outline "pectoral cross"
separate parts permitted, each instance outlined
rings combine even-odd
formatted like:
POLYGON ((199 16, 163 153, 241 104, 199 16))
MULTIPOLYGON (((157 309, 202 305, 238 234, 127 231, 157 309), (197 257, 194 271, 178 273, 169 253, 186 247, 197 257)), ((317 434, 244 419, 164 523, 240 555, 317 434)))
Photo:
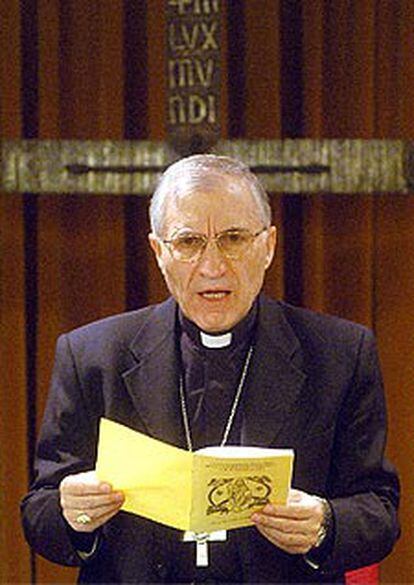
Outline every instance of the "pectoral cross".
POLYGON ((208 542, 214 541, 218 542, 227 540, 227 530, 214 531, 216 532, 206 533, 208 532, 199 533, 188 531, 184 532, 183 541, 186 542, 196 542, 196 567, 207 567, 209 563, 208 554, 208 542))

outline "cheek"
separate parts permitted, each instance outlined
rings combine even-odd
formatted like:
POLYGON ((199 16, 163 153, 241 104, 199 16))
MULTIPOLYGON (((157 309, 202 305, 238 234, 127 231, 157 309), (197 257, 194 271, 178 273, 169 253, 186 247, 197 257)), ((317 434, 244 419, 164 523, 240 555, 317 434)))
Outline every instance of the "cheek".
POLYGON ((178 265, 168 263, 165 265, 164 276, 170 292, 178 301, 182 301, 188 289, 191 277, 191 270, 186 265, 178 265))
POLYGON ((261 289, 263 283, 265 271, 265 260, 261 258, 259 263, 256 258, 256 260, 251 260, 245 264, 243 272, 240 276, 240 281, 242 285, 242 289, 248 297, 255 297, 261 289))

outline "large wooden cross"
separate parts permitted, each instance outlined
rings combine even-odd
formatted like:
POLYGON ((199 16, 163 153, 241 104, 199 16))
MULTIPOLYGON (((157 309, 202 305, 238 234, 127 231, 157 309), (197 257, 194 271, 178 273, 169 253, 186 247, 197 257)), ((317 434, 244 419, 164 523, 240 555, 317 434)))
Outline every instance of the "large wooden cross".
POLYGON ((220 71, 221 55, 220 40, 221 0, 165 0, 166 20, 167 73, 166 74, 168 142, 134 141, 0 141, 0 191, 7 192, 45 193, 128 194, 143 195, 151 193, 162 170, 181 155, 208 151, 235 157, 244 161, 260 176, 265 187, 270 193, 315 193, 320 192, 343 193, 407 193, 414 188, 414 143, 397 140, 220 140, 220 71))
MULTIPOLYGON (((259 175, 266 189, 271 193, 408 193, 414 190, 414 144, 399 140, 301 140, 220 140, 212 151, 241 159, 259 175)), ((177 157, 177 153, 164 142, 138 141, 74 141, 22 140, 24 141, 0 141, 0 192, 48 193, 63 194, 67 193, 106 194, 122 195, 126 194, 145 195, 151 193, 162 170, 177 157)))

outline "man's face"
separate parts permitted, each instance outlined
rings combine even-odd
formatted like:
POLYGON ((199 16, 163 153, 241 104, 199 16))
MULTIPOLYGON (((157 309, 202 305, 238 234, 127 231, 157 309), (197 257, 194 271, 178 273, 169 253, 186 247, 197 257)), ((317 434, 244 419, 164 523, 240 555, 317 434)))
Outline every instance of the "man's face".
MULTIPOLYGON (((228 258, 220 251, 215 242, 210 241, 201 256, 194 261, 186 262, 173 258, 167 245, 162 243, 151 233, 150 242, 169 289, 186 317, 197 324, 204 331, 214 333, 228 330, 238 323, 249 311, 262 286, 265 272, 272 260, 276 241, 276 229, 272 227, 256 237, 241 258, 235 259, 228 258)), ((257 204, 247 188, 242 185, 237 186, 226 177, 221 177, 204 187, 200 186, 168 202, 163 223, 162 240, 169 240, 181 234, 190 232, 204 235, 211 238, 224 231, 236 228, 246 229, 255 234, 264 228, 259 212, 257 204)))

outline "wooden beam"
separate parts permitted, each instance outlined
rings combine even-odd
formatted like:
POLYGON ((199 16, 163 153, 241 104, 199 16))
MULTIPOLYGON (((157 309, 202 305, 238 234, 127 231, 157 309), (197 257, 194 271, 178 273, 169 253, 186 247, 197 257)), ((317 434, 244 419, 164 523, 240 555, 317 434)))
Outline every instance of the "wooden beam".
MULTIPOLYGON (((414 190, 414 143, 398 140, 371 140, 353 139, 335 140, 288 139, 284 140, 220 140, 214 149, 214 153, 228 155, 242 160, 259 175, 266 189, 273 193, 313 193, 324 192, 348 194, 353 193, 408 193, 414 190)), ((4 192, 109 194, 122 195, 126 194, 145 195, 152 193, 159 177, 164 168, 177 159, 177 155, 165 142, 143 141, 127 141, 5 140, 0 142, 0 190, 4 192)))

